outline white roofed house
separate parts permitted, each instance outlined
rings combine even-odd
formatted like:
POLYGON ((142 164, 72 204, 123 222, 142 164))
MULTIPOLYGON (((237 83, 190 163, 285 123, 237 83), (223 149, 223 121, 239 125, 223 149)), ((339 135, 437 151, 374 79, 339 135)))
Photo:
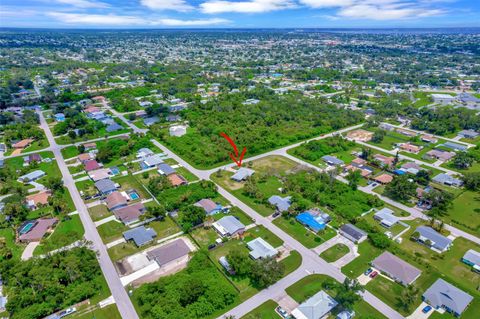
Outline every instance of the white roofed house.
POLYGON ((237 170, 237 172, 230 178, 238 182, 240 182, 246 179, 254 174, 256 172, 252 169, 246 168, 245 167, 241 167, 241 168, 237 170))
POLYGON ((322 290, 313 296, 305 301, 292 311, 292 316, 297 319, 316 319, 325 318, 339 303, 324 291, 322 290))
POLYGON ((446 105, 452 103, 454 100, 455 102, 455 97, 448 94, 432 94, 431 96, 434 102, 439 104, 446 105))
POLYGON ((374 219, 379 221, 382 226, 388 228, 390 228, 396 224, 399 220, 400 219, 392 214, 394 213, 391 209, 387 208, 382 208, 382 209, 375 213, 374 215, 374 219))
POLYGON ((267 242, 261 238, 259 237, 247 243, 247 246, 250 250, 250 254, 249 252, 250 257, 256 260, 257 259, 272 257, 276 256, 278 254, 278 250, 273 247, 267 242))
POLYGON ((245 230, 245 225, 242 224, 238 219, 233 216, 225 216, 220 219, 212 224, 213 228, 223 237, 231 237, 243 234, 245 230))
POLYGON ((174 125, 176 126, 172 126, 169 128, 169 132, 170 136, 180 137, 181 136, 185 135, 187 132, 187 126, 183 125, 174 125))
POLYGON ((19 177, 18 181, 25 183, 31 182, 41 178, 45 176, 46 174, 46 173, 40 170, 36 170, 34 171, 19 177))
POLYGON ((480 253, 472 249, 469 249, 464 255, 461 260, 464 263, 472 267, 473 271, 478 272, 480 272, 480 253))
POLYGON ((147 168, 152 168, 157 166, 162 163, 163 163, 163 159, 162 158, 159 154, 155 154, 144 158, 142 162, 143 166, 147 168))

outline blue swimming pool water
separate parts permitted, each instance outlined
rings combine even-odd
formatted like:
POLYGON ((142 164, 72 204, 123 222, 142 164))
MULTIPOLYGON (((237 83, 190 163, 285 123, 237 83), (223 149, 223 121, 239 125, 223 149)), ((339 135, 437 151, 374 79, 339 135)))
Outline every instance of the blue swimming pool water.
POLYGON ((121 172, 120 171, 117 167, 112 167, 111 170, 112 174, 117 175, 121 172))
POLYGON ((139 199, 139 195, 137 193, 133 192, 129 194, 130 198, 133 200, 139 199))
POLYGON ((24 225, 20 231, 19 230, 20 235, 22 235, 28 232, 33 227, 35 223, 34 222, 30 222, 26 224, 25 223, 25 227, 24 225))

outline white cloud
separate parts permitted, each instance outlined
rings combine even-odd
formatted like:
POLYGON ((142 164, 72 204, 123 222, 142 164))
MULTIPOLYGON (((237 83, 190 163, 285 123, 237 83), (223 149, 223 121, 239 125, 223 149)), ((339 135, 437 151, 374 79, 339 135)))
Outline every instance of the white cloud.
POLYGON ((219 18, 201 19, 187 20, 163 18, 158 19, 150 18, 145 19, 137 16, 115 15, 87 14, 54 12, 46 14, 64 23, 69 24, 94 25, 103 26, 122 26, 126 27, 133 26, 180 26, 178 27, 187 26, 205 26, 231 23, 229 20, 219 18))
POLYGON ((141 4, 151 9, 158 10, 167 10, 184 11, 188 11, 194 9, 194 7, 190 5, 184 0, 140 0, 141 4))
POLYGON ((160 24, 167 26, 206 26, 213 25, 226 24, 230 23, 230 21, 226 19, 217 18, 213 18, 211 19, 206 19, 190 20, 168 19, 163 19, 159 20, 160 24))
POLYGON ((67 4, 78 8, 105 8, 110 7, 110 5, 106 3, 97 1, 83 0, 54 0, 55 2, 63 4, 67 4))
POLYGON ((316 8, 324 8, 341 7, 351 5, 354 3, 354 0, 300 0, 300 4, 301 3, 309 7, 316 8))
POLYGON ((202 12, 210 14, 231 12, 242 13, 259 13, 285 9, 297 7, 292 0, 255 0, 235 2, 234 1, 210 0, 200 4, 200 7, 202 12))

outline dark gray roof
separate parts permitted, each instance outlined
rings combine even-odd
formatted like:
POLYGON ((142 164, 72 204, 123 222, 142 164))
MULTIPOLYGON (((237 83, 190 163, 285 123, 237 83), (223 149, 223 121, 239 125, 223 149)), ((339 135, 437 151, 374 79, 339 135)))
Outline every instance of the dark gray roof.
POLYGON ((428 303, 435 307, 440 307, 445 306, 457 313, 461 314, 466 308, 473 299, 472 296, 459 289, 442 279, 438 279, 422 296, 428 301, 428 303))
POLYGON ((432 181, 443 184, 453 185, 460 186, 463 184, 462 180, 455 178, 449 175, 444 173, 441 173, 432 178, 432 181))
POLYGON ((162 246, 155 249, 147 252, 147 256, 150 260, 154 260, 161 266, 182 257, 186 255, 190 252, 190 248, 188 247, 183 239, 178 239, 174 241, 162 246))
POLYGON ((123 233, 125 240, 133 240, 137 246, 141 246, 146 244, 152 241, 154 237, 156 237, 156 233, 153 229, 149 228, 145 228, 144 226, 140 226, 133 229, 131 229, 123 233))
POLYGON ((123 129, 123 127, 117 123, 112 123, 114 124, 110 124, 106 129, 107 132, 111 132, 123 129))
POLYGON ((149 126, 156 123, 160 120, 159 117, 155 116, 153 117, 149 117, 144 119, 143 121, 145 125, 149 126))
POLYGON ((415 267, 404 261, 398 257, 388 252, 385 252, 379 256, 372 261, 372 265, 379 270, 389 275, 391 278, 401 282, 402 284, 407 285, 412 283, 421 273, 421 271, 415 267))
POLYGON ((283 198, 277 195, 272 195, 268 200, 270 204, 276 206, 279 212, 287 211, 288 210, 291 204, 291 197, 289 196, 283 198))
POLYGON ((114 182, 107 178, 108 179, 103 179, 96 182, 95 183, 95 187, 102 193, 108 193, 113 191, 116 190, 116 187, 114 182))
POLYGON ((322 161, 323 160, 328 163, 334 165, 343 165, 344 163, 345 162, 341 160, 334 156, 328 155, 326 155, 322 157, 322 161))
POLYGON ((432 243, 432 247, 433 247, 442 251, 446 249, 452 242, 451 240, 444 236, 439 233, 430 227, 426 226, 419 226, 415 231, 419 232, 421 237, 423 237, 423 241, 427 240, 427 239, 431 241, 432 243))
POLYGON ((165 163, 161 163, 163 164, 158 165, 158 169, 163 172, 164 175, 168 175, 172 174, 176 172, 174 168, 173 168, 169 165, 165 163))
POLYGON ((456 143, 448 141, 440 145, 454 150, 466 151, 468 147, 466 145, 462 144, 460 144, 456 143))
POLYGON ((351 224, 345 224, 341 226, 340 230, 349 235, 357 240, 358 240, 367 235, 367 233, 362 230, 351 224))

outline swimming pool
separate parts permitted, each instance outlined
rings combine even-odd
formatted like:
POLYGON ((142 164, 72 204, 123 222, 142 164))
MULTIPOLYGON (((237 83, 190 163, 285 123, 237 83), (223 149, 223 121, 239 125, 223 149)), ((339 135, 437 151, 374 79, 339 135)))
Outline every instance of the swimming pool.
POLYGON ((113 175, 117 175, 121 172, 120 171, 117 167, 113 167, 110 169, 113 175))
POLYGON ((29 222, 27 223, 23 226, 19 232, 20 235, 22 235, 30 231, 31 229, 35 224, 35 222, 29 222))
POLYGON ((139 199, 140 198, 138 194, 135 192, 131 192, 133 193, 129 193, 129 197, 133 200, 139 199))

